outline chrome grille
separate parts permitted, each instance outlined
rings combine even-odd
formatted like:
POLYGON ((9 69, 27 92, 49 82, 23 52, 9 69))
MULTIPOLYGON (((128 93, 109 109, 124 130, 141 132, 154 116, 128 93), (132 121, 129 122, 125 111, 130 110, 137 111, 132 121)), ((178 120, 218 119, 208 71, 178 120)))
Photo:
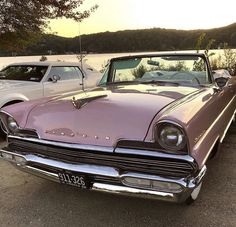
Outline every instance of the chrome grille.
POLYGON ((152 157, 143 155, 122 154, 100 151, 90 151, 82 149, 73 149, 50 145, 46 145, 34 142, 25 141, 17 139, 9 139, 9 148, 14 151, 18 153, 25 154, 33 154, 45 157, 56 160, 73 163, 82 163, 114 167, 124 172, 128 171, 144 173, 162 176, 175 177, 181 178, 189 176, 195 172, 195 167, 189 162, 185 160, 176 159, 170 158, 156 157, 152 157))

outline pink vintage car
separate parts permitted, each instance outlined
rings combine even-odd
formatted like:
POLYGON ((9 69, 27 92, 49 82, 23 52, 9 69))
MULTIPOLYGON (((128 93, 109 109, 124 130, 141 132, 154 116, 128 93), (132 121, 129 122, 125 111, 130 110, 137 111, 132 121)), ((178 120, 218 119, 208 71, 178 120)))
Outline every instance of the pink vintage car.
POLYGON ((217 77, 215 81, 205 54, 163 54, 130 56, 112 59, 98 87, 85 91, 22 103, 3 108, 0 115, 4 130, 8 135, 8 145, 0 151, 0 157, 14 164, 21 170, 65 184, 76 186, 80 188, 109 192, 148 197, 177 202, 193 202, 198 196, 206 170, 206 165, 209 158, 215 155, 235 115, 236 103, 236 85, 234 77, 217 77))

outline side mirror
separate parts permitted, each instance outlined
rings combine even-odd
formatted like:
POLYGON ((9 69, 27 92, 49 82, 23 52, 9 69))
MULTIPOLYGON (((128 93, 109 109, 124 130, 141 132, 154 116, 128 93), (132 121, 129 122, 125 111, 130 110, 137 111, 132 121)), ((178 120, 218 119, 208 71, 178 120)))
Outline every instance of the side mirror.
POLYGON ((220 77, 218 78, 216 78, 215 81, 219 88, 221 88, 225 87, 229 79, 230 78, 220 77))
POLYGON ((52 82, 55 83, 59 80, 60 80, 60 76, 58 75, 53 75, 51 79, 52 82))

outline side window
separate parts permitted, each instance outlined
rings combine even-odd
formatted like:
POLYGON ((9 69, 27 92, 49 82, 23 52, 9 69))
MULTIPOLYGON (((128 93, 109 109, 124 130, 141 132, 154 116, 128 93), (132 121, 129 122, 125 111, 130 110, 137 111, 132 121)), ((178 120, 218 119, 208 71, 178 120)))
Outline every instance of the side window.
MULTIPOLYGON (((53 66, 51 69, 50 73, 49 74, 49 78, 51 78, 55 75, 59 76, 60 78, 60 80, 66 80, 79 79, 80 76, 77 71, 78 71, 77 67, 65 66, 53 66)), ((81 75, 81 72, 80 73, 81 75)))
POLYGON ((101 80, 100 79, 99 85, 103 85, 103 84, 107 83, 109 68, 108 66, 107 68, 106 68, 101 80))

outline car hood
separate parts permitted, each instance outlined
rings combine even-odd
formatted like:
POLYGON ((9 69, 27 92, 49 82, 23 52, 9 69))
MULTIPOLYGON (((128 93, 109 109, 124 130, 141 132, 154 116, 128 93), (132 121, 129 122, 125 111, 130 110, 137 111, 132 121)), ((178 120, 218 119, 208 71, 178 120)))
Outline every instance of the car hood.
POLYGON ((12 93, 12 89, 18 88, 22 88, 26 86, 31 86, 32 84, 35 85, 36 83, 37 82, 23 81, 7 80, 0 80, 0 92, 2 91, 11 90, 12 93))
POLYGON ((36 129, 41 139, 44 139, 65 142, 97 145, 106 146, 114 146, 116 142, 122 139, 137 140, 143 140, 153 119, 159 111, 174 101, 182 98, 189 94, 194 92, 199 89, 186 87, 174 87, 142 85, 130 85, 128 86, 119 86, 104 88, 97 88, 87 92, 82 92, 73 95, 55 98, 48 102, 39 104, 31 110, 27 118, 25 128, 29 128, 36 129))

